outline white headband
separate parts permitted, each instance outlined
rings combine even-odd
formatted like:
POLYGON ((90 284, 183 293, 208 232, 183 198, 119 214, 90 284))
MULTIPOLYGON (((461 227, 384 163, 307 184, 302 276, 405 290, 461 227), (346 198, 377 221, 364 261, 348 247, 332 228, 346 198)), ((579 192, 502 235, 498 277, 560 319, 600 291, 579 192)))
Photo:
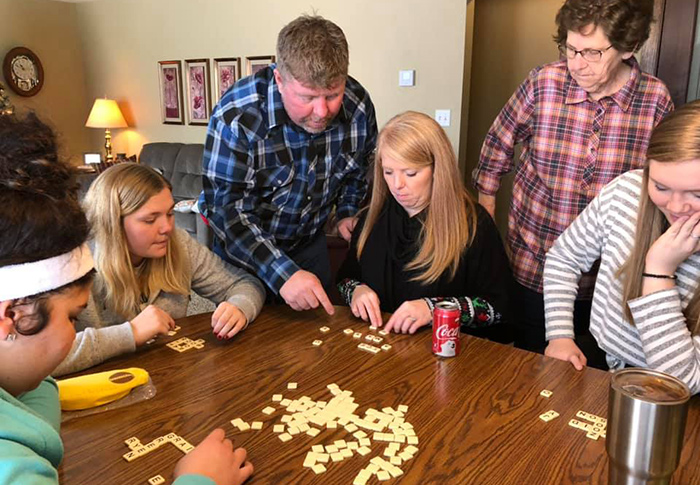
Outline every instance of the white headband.
POLYGON ((77 280, 85 275, 94 268, 94 262, 89 248, 86 243, 71 251, 48 259, 25 263, 0 267, 0 301, 12 300, 37 294, 62 287, 77 280))

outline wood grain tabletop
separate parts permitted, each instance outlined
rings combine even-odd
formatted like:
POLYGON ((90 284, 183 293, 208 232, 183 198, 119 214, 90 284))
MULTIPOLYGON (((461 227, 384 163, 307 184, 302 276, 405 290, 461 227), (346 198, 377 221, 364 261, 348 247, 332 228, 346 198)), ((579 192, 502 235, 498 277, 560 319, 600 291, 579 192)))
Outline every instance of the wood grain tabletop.
MULTIPOLYGON (((172 432, 196 445, 215 427, 222 427, 235 445, 245 447, 256 470, 249 484, 351 484, 358 472, 385 449, 386 442, 372 441, 370 455, 357 454, 338 463, 326 463, 327 472, 317 475, 303 464, 307 452, 315 445, 354 438, 345 428, 323 429, 316 438, 301 433, 288 442, 280 441, 272 426, 280 422, 284 409, 270 399, 274 393, 293 400, 306 396, 315 401, 331 399, 328 383, 352 392, 360 414, 369 408, 408 406, 404 419, 412 424, 419 440, 415 457, 399 466, 405 474, 383 483, 420 484, 531 484, 607 484, 607 459, 604 439, 592 440, 566 423, 580 410, 606 417, 609 374, 592 368, 576 372, 570 364, 492 342, 462 335, 460 355, 446 360, 431 354, 431 333, 428 328, 414 335, 386 335, 383 340, 393 348, 374 355, 357 349, 360 342, 342 331, 348 327, 365 335, 370 332, 366 323, 354 318, 347 307, 337 307, 333 317, 321 311, 295 312, 283 306, 268 306, 246 331, 229 341, 221 342, 212 335, 209 314, 179 319, 180 331, 174 337, 164 337, 146 348, 90 369, 87 373, 138 366, 148 370, 158 393, 152 399, 114 410, 70 420, 61 426, 66 452, 59 471, 62 484, 146 484, 149 478, 159 474, 171 481, 176 462, 184 455, 173 446, 164 446, 129 463, 121 457, 129 450, 123 440, 136 436, 143 444, 172 432), (204 348, 177 353, 164 344, 183 337, 205 340, 204 348), (264 423, 262 430, 239 431, 229 423, 236 418, 264 423), (561 415, 548 423, 539 419, 539 415, 553 409, 561 415), (277 409, 269 417, 260 411, 269 405, 277 409), (548 399, 539 395, 543 388, 554 392, 548 399), (287 390, 288 382, 298 382, 297 390, 287 390), (319 347, 311 345, 315 339, 324 341, 319 347), (327 334, 318 330, 323 326, 331 327, 327 334)), ((700 400, 692 399, 681 463, 672 484, 700 483, 700 464, 696 450, 700 449, 700 400)), ((375 476, 367 483, 378 483, 375 476)))

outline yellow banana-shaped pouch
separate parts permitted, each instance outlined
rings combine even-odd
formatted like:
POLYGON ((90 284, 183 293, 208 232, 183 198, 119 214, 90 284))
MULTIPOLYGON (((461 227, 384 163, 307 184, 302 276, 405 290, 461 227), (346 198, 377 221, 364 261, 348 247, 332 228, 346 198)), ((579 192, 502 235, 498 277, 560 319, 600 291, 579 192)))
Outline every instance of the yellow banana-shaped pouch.
POLYGON ((148 372, 140 368, 129 368, 86 375, 57 381, 62 410, 69 411, 86 409, 106 404, 122 398, 129 394, 132 389, 148 382, 149 378, 148 372))

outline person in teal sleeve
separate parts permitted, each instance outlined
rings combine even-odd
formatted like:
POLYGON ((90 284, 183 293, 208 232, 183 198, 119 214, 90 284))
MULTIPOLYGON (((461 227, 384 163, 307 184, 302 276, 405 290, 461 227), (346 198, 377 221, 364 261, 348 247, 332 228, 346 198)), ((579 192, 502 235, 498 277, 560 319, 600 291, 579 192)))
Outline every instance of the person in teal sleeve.
MULTIPOLYGON (((8 115, 0 116, 0 484, 58 484, 58 467, 65 451, 59 434, 60 408, 57 384, 49 375, 68 353, 75 337, 74 321, 87 303, 94 272, 92 256, 85 242, 89 232, 88 222, 78 203, 73 169, 58 159, 55 134, 32 114, 23 119, 8 115)), ((176 485, 240 485, 253 473, 253 466, 246 459, 246 451, 241 448, 235 449, 222 430, 218 428, 176 465, 175 473, 176 485)))

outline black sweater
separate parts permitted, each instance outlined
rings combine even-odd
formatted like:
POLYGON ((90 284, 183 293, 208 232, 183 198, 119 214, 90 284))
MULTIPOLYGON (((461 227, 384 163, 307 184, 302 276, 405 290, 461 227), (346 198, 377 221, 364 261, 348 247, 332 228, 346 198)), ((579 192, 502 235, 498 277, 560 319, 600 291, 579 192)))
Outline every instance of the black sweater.
POLYGON ((366 212, 361 216, 354 231, 349 252, 338 273, 341 293, 349 303, 355 286, 359 283, 366 284, 377 293, 382 311, 393 312, 405 301, 427 298, 427 302, 431 309, 437 301, 448 299, 458 302, 462 310, 462 329, 470 333, 507 342, 508 336, 504 335, 508 309, 508 295, 511 283, 511 274, 508 259, 495 224, 484 208, 477 204, 477 230, 472 244, 464 251, 454 278, 450 278, 447 270, 436 282, 428 285, 410 280, 417 272, 405 270, 405 265, 414 258, 418 250, 419 239, 423 216, 419 214, 411 218, 393 198, 389 197, 367 241, 361 259, 357 260, 357 240, 365 222, 366 212), (490 326, 499 327, 486 329, 490 326))

